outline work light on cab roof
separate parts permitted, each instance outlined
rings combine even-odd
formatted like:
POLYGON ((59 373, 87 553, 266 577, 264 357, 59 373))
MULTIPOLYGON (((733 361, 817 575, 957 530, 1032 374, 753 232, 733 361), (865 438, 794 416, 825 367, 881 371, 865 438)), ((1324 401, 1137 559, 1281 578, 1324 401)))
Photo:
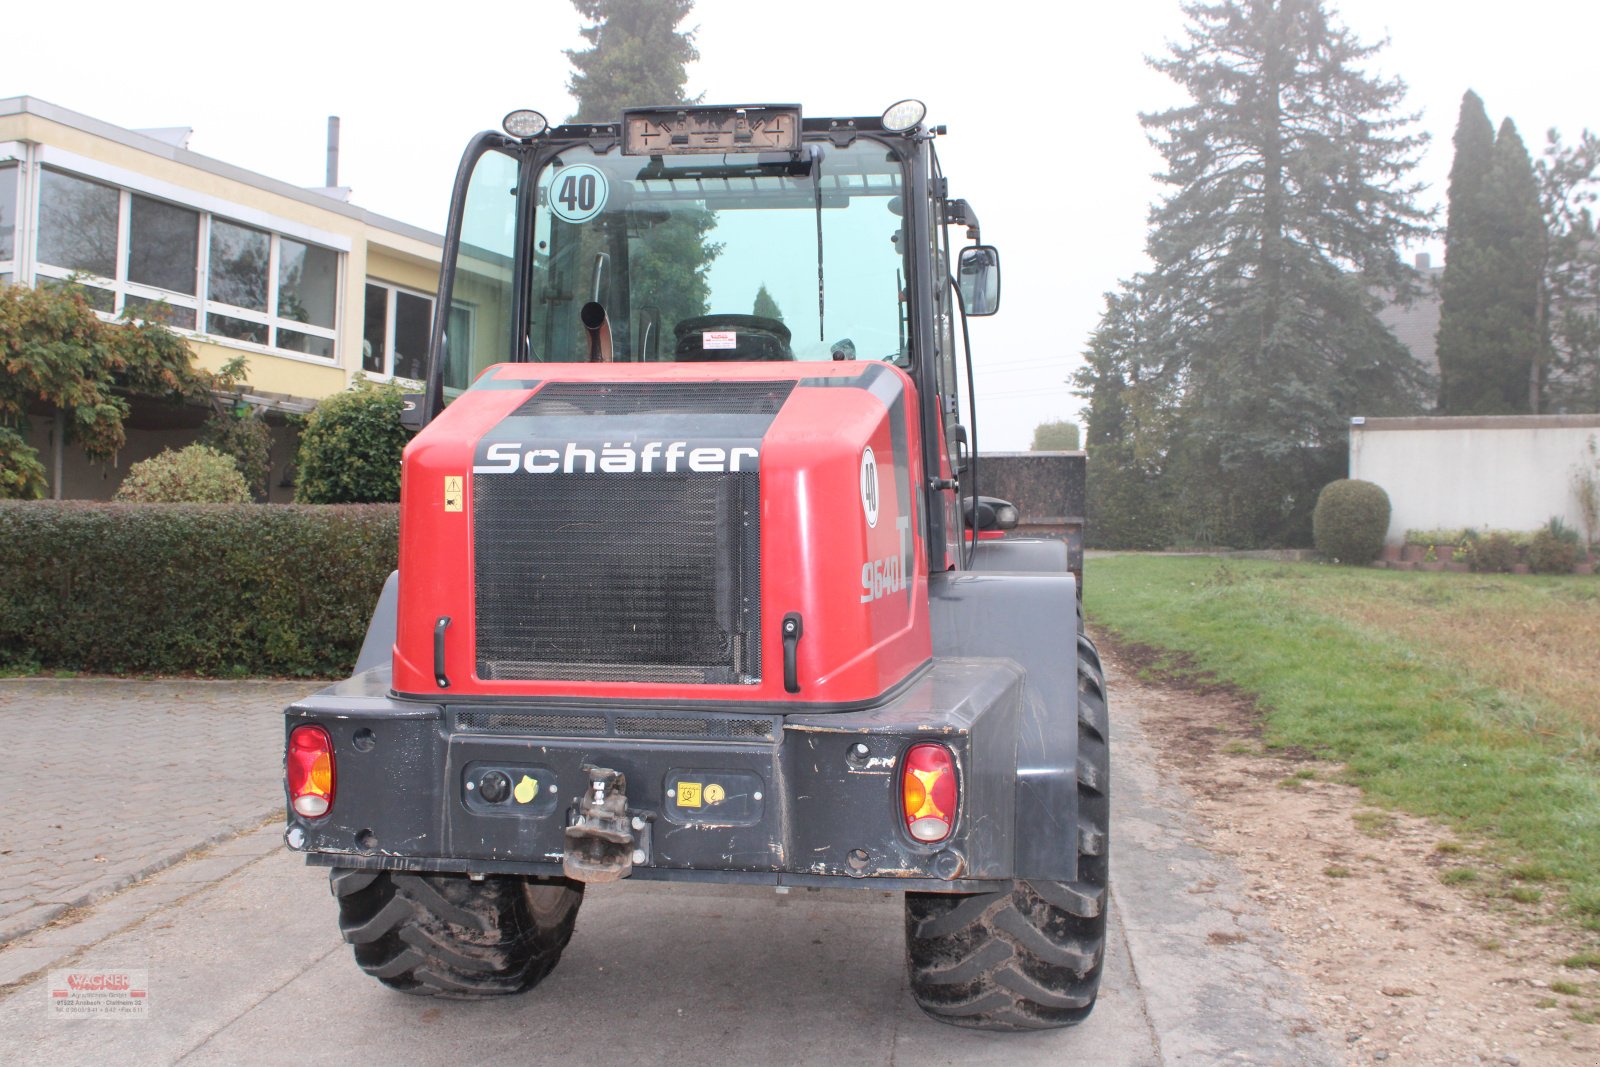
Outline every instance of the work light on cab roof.
POLYGON ((538 136, 548 128, 548 121, 544 115, 531 109, 520 109, 507 113, 502 122, 502 127, 508 135, 521 139, 528 139, 538 136))
POLYGON ((884 129, 890 132, 905 132, 917 127, 926 115, 926 106, 922 101, 914 99, 904 99, 893 104, 883 112, 881 121, 884 129))

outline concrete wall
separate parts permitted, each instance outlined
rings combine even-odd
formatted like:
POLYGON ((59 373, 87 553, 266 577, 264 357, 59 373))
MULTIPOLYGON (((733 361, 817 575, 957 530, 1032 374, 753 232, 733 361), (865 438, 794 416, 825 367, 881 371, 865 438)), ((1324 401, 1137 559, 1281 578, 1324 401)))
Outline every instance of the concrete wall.
POLYGON ((1532 531, 1558 516, 1576 531, 1584 530, 1572 489, 1573 474, 1582 467, 1600 464, 1600 416, 1507 416, 1368 419, 1350 426, 1350 477, 1377 483, 1389 494, 1392 511, 1388 542, 1399 543, 1408 529, 1479 528, 1532 531))

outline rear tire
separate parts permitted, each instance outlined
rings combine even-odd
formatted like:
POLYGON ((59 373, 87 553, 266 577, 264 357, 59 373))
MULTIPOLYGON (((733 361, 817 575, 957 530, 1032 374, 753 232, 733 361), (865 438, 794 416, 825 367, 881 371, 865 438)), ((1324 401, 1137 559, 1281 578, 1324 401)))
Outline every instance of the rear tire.
POLYGON ((1032 1030, 1076 1025, 1089 1015, 1097 997, 1104 956, 1108 894, 1109 796, 1108 712, 1098 654, 1088 637, 1078 637, 1078 879, 1072 882, 1014 882, 1009 891, 975 894, 906 894, 908 971, 912 995, 920 1008, 932 1017, 954 1025, 989 1030, 1032 1030))
POLYGON ((472 999, 519 993, 533 987, 553 969, 571 936, 582 897, 583 885, 562 880, 537 880, 514 876, 490 876, 476 882, 463 875, 402 873, 376 870, 332 869, 329 884, 340 905, 340 929, 361 968, 387 986, 412 995, 472 999))

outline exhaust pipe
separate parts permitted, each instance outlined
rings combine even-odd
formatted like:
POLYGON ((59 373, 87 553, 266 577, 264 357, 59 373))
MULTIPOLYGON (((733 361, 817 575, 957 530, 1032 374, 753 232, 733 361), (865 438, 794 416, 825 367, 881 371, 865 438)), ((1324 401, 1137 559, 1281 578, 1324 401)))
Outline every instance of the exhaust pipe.
POLYGON ((599 302, 591 301, 580 310, 580 320, 589 335, 589 350, 588 361, 608 363, 613 361, 612 337, 608 317, 604 308, 599 302))

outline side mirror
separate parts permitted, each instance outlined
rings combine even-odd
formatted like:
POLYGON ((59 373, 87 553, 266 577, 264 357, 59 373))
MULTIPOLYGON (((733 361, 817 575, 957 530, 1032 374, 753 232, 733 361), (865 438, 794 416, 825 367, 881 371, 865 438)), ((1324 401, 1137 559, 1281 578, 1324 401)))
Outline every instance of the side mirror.
POLYGON ((982 531, 1015 529, 1019 521, 1019 514, 1017 508, 1009 502, 996 497, 980 496, 976 502, 976 507, 970 498, 963 501, 963 513, 968 527, 982 531))
POLYGON ((969 316, 985 316, 994 314, 998 311, 1000 300, 1000 265, 998 249, 987 245, 975 245, 962 249, 958 262, 957 283, 969 316))

